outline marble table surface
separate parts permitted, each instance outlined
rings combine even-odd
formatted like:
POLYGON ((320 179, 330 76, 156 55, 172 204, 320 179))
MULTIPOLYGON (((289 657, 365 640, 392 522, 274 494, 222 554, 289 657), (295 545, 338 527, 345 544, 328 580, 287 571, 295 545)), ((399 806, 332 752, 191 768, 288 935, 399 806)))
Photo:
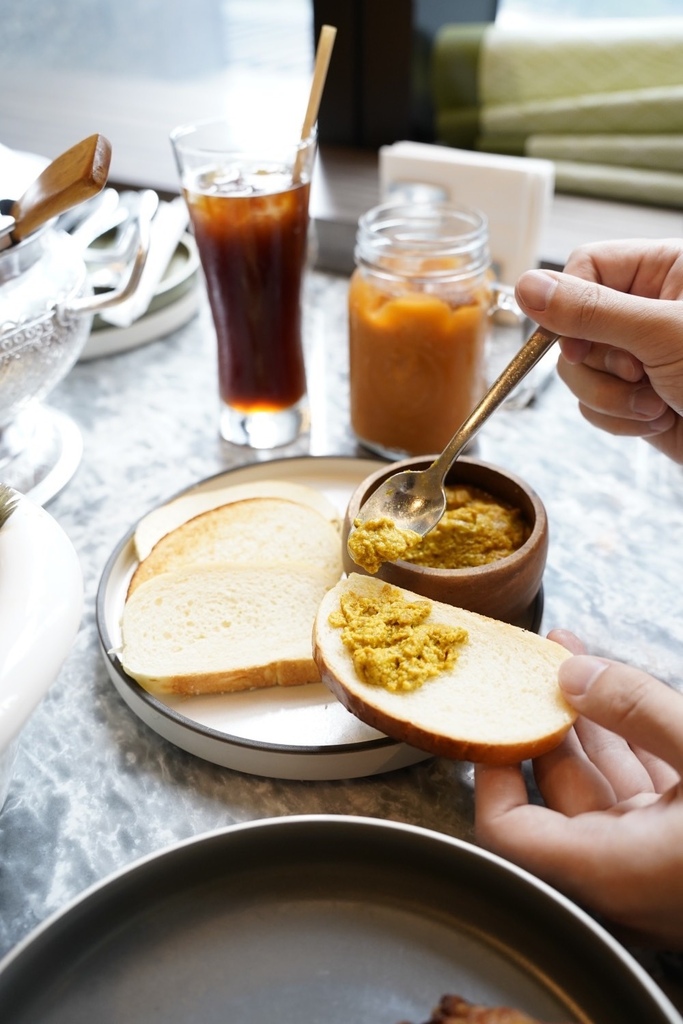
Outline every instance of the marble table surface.
MULTIPOLYGON (((182 840, 234 823, 282 815, 322 813, 364 815, 411 823, 471 840, 473 813, 471 766, 437 759, 362 780, 287 781, 244 774, 202 760, 165 741, 131 712, 111 683, 99 649, 95 617, 96 589, 109 554, 136 519, 178 490, 216 472, 270 456, 225 444, 218 438, 214 336, 203 292, 198 313, 183 329, 134 350, 77 364, 47 401, 76 422, 83 437, 83 457, 75 476, 47 507, 71 539, 80 557, 85 581, 85 609, 79 634, 56 681, 22 733, 14 776, 0 819, 0 956, 90 885, 140 858, 182 840)), ((519 473, 538 491, 548 510, 550 534, 542 631, 561 625, 580 635, 592 651, 633 663, 677 687, 682 687, 683 616, 681 612, 681 511, 683 507, 683 467, 673 465, 641 441, 613 438, 586 425, 564 386, 552 375, 528 406, 501 410, 481 431, 477 455, 519 473)), ((311 432, 272 456, 361 454, 348 424, 346 278, 312 271, 306 284, 305 327, 311 402, 311 432)))

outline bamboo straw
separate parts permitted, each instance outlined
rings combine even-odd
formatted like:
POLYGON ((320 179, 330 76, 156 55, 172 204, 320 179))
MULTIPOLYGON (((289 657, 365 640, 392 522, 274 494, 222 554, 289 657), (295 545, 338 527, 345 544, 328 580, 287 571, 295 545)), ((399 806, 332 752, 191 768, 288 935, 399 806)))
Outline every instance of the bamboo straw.
POLYGON ((306 113, 303 124, 301 136, 302 140, 306 139, 310 134, 317 119, 323 90, 328 70, 337 29, 328 25, 322 25, 316 53, 313 78, 306 113))
MULTIPOLYGON (((316 53, 312 83, 307 107, 302 127, 301 136, 302 142, 309 137, 317 120, 320 104, 336 35, 337 28, 329 25, 323 25, 320 32, 316 53)), ((302 152, 298 152, 293 174, 294 182, 300 180, 302 152)))

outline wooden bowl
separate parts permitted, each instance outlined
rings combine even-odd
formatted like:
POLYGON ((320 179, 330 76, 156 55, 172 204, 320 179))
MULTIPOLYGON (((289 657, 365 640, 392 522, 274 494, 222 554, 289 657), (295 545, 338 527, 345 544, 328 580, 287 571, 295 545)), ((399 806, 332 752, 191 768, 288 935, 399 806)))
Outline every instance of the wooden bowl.
MULTIPOLYGON (((517 476, 498 467, 463 456, 455 462, 446 479, 446 485, 465 484, 481 489, 504 502, 521 510, 531 529, 529 537, 521 547, 509 556, 481 566, 457 569, 432 568, 400 560, 383 564, 376 575, 384 581, 437 601, 465 608, 487 616, 528 628, 537 628, 541 601, 541 586, 548 550, 548 527, 546 511, 540 499, 533 489, 517 476)), ((387 477, 403 469, 426 469, 433 460, 427 456, 389 464, 365 479, 354 492, 348 504, 342 531, 342 556, 346 572, 366 573, 353 560, 347 550, 347 540, 352 524, 364 502, 387 477)))

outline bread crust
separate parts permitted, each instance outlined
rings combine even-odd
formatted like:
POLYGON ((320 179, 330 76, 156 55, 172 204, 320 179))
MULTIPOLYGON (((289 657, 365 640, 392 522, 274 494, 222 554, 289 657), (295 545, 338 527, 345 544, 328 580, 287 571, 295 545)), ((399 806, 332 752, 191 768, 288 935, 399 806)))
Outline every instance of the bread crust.
POLYGON ((162 688, 164 693, 188 696, 242 691, 280 686, 290 686, 305 685, 321 681, 319 673, 313 659, 302 658, 295 661, 284 662, 274 661, 267 664, 227 671, 204 673, 178 674, 163 681, 163 689, 159 684, 159 680, 141 673, 137 673, 137 681, 151 692, 159 692, 162 688))
POLYGON ((494 745, 436 733, 413 722, 398 719, 364 700, 360 695, 351 692, 332 674, 318 653, 315 659, 322 681, 346 709, 366 724, 399 741, 428 752, 438 757, 501 766, 515 764, 548 752, 558 745, 571 726, 571 722, 559 726, 555 731, 535 740, 522 743, 507 743, 503 741, 494 745))
POLYGON ((137 556, 140 561, 147 557, 158 541, 190 519, 218 507, 254 497, 279 498, 302 504, 306 504, 315 509, 339 529, 341 524, 339 512, 322 491, 309 486, 286 480, 259 480, 239 484, 189 491, 152 510, 139 521, 135 530, 134 541, 137 556))
POLYGON ((342 574, 340 535, 336 526, 315 509, 283 498, 256 497, 237 501, 200 513, 161 538, 135 570, 129 584, 127 599, 142 584, 156 575, 176 569, 191 562, 211 562, 242 563, 304 561, 327 568, 331 586, 342 574))

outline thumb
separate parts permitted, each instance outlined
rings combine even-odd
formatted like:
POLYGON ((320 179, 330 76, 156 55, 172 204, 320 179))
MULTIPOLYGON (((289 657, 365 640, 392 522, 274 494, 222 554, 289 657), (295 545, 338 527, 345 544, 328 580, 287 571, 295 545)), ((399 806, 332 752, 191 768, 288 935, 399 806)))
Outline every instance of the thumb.
POLYGON ((643 297, 623 292, 561 272, 534 270, 524 273, 518 280, 515 291, 517 302, 527 315, 542 326, 565 337, 577 338, 625 349, 645 364, 656 366, 672 362, 679 357, 681 313, 681 305, 678 301, 643 297))
POLYGON ((563 662, 559 670, 559 683, 569 703, 584 716, 624 738, 631 745, 641 747, 670 764, 679 774, 683 774, 683 695, 644 672, 626 665, 587 655, 576 655, 563 662))

